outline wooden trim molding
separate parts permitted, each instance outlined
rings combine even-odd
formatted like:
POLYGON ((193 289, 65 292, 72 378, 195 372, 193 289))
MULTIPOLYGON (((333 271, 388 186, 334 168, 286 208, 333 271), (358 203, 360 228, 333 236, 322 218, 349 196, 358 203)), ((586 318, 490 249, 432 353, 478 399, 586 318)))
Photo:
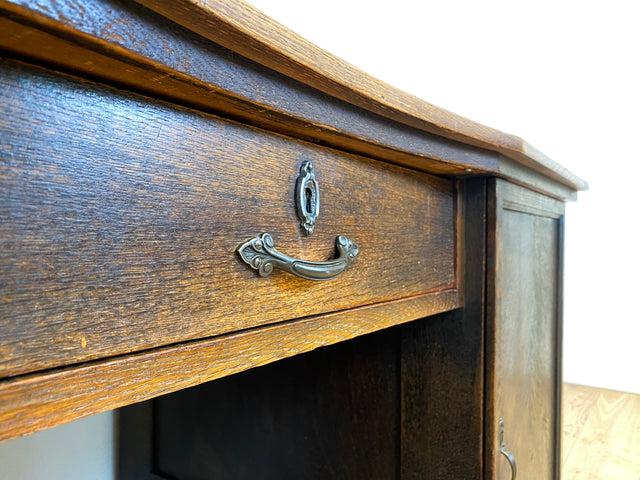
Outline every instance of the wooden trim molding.
POLYGON ((142 401, 306 352, 399 324, 461 307, 457 288, 427 293, 420 296, 292 321, 203 340, 186 343, 55 370, 6 379, 0 382, 0 442, 133 403, 142 401))
POLYGON ((571 190, 586 190, 588 184, 518 137, 501 132, 442 109, 378 80, 305 40, 240 0, 137 0, 141 4, 199 36, 199 40, 185 41, 184 30, 176 32, 159 25, 127 25, 122 21, 135 19, 135 6, 110 5, 108 0, 97 2, 95 11, 81 11, 72 4, 56 5, 45 2, 27 7, 18 1, 0 0, 0 51, 94 79, 210 112, 218 113, 304 139, 318 140, 335 147, 437 174, 490 173, 524 183, 561 198, 562 193, 536 184, 530 174, 521 179, 522 172, 503 164, 506 158, 571 190), (315 94, 295 86, 296 97, 285 91, 276 92, 276 96, 261 95, 255 82, 262 73, 253 68, 237 76, 219 61, 233 63, 236 54, 263 67, 339 102, 328 113, 325 108, 314 113, 296 111, 295 105, 309 105, 313 108, 323 103, 297 97, 315 94), (368 128, 384 121, 396 132, 381 145, 378 132, 373 136, 366 133, 368 128), (203 43, 203 37, 227 50, 216 57, 203 43), (206 62, 213 62, 224 71, 220 78, 213 78, 206 62), (151 37, 167 43, 163 55, 147 41, 151 37), (341 120, 353 114, 368 127, 359 130, 355 122, 341 120), (254 75, 241 90, 235 85, 248 75, 254 75))
POLYGON ((199 34, 270 68, 331 95, 407 125, 471 145, 496 151, 546 174, 567 185, 580 190, 587 188, 588 184, 520 138, 477 123, 433 105, 373 77, 335 56, 321 49, 265 15, 249 4, 235 0, 135 0, 147 7, 199 34))

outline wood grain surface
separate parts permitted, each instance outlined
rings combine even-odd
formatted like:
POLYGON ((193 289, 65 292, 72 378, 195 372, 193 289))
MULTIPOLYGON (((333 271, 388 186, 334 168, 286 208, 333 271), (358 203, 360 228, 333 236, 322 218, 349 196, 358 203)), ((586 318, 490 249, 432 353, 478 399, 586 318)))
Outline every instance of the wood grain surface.
POLYGON ((587 187, 586 183, 530 145, 519 138, 482 125, 437 107, 370 76, 353 66, 316 46, 263 14, 256 8, 240 0, 135 0, 147 7, 224 46, 273 69, 331 95, 340 98, 397 121, 448 138, 500 152, 575 188, 582 189, 587 187))
POLYGON ((402 415, 401 479, 469 479, 482 478, 483 452, 484 386, 484 313, 486 242, 486 179, 478 178, 464 180, 459 187, 461 222, 464 226, 461 236, 461 268, 463 308, 403 325, 401 339, 402 415))
POLYGON ((27 375, 0 381, 0 442, 31 433, 63 423, 186 388, 328 345, 336 343, 412 320, 454 309, 460 305, 460 298, 456 289, 417 297, 308 318, 219 337, 85 364, 80 366, 27 375))
POLYGON ((0 371, 6 376, 145 349, 291 319, 455 287, 455 186, 453 182, 297 141, 202 114, 55 75, 8 60, 2 64, 2 179, 0 185, 0 269, 2 277, 0 340, 0 371), (282 253, 314 262, 334 258, 336 236, 345 235, 360 245, 360 254, 347 271, 333 281, 313 282, 278 271, 263 279, 241 262, 234 252, 240 243, 262 232, 270 232, 282 253), (305 160, 313 161, 321 193, 321 213, 312 237, 302 236, 293 196, 300 165, 305 160))
MULTIPOLYGON (((233 480, 274 480, 289 479, 312 480, 340 479, 349 480, 389 480, 397 478, 400 437, 399 424, 400 392, 397 329, 389 329, 301 355, 153 400, 154 429, 150 432, 156 460, 153 471, 165 478, 233 480)), ((137 478, 124 475, 123 480, 137 478)))
POLYGON ((515 456, 519 478, 557 479, 559 475, 560 415, 560 363, 561 321, 559 304, 561 292, 559 276, 562 255, 561 224, 563 204, 504 181, 495 181, 495 195, 490 207, 489 242, 491 246, 489 258, 487 320, 487 375, 486 384, 487 414, 485 422, 486 456, 487 475, 498 478, 510 478, 511 470, 506 457, 499 452, 499 420, 504 420, 504 447, 515 456))
POLYGON ((567 480, 599 480, 604 479, 627 480, 638 480, 640 476, 640 395, 580 385, 565 383, 563 387, 563 444, 562 479, 567 480))
MULTIPOLYGON (((555 220, 506 211, 504 229, 502 234, 503 248, 498 252, 500 256, 499 287, 502 291, 509 291, 509 295, 501 295, 499 301, 499 316, 496 320, 496 412, 505 422, 505 446, 515 455, 519 473, 524 478, 553 479, 555 464, 554 454, 555 436, 554 428, 555 415, 559 413, 555 405, 555 377, 557 369, 554 350, 555 293, 555 220), (536 280, 543 278, 547 281, 536 280)), ((502 456, 497 455, 498 478, 509 478, 509 465, 502 456)))
POLYGON ((336 147, 437 173, 463 173, 467 168, 477 172, 489 171, 531 182, 528 171, 541 173, 561 185, 579 189, 588 188, 586 183, 517 137, 505 134, 453 114, 391 87, 312 45, 241 1, 222 0, 214 2, 140 2, 186 28, 164 21, 148 11, 117 0, 59 2, 52 0, 36 4, 3 0, 0 5, 3 12, 0 47, 7 52, 70 71, 198 108, 221 113, 307 139, 317 139, 336 147), (383 122, 404 135, 384 135, 384 128, 368 134, 369 125, 375 128, 383 122), (504 166, 497 152, 526 167, 526 172, 504 166), (342 122, 355 113, 359 121, 342 122), (225 47, 221 50, 203 37, 225 47), (237 53, 256 64, 246 63, 237 53), (363 120, 368 128, 359 127, 363 120))
POLYGON ((86 5, 82 1, 42 2, 27 9, 4 3, 5 17, 0 18, 0 47, 10 54, 48 65, 52 67, 209 112, 221 114, 251 124, 392 162, 438 173, 463 173, 465 168, 476 170, 498 168, 499 158, 496 154, 411 128, 333 97, 278 73, 208 40, 135 3, 117 0, 102 0, 86 5))

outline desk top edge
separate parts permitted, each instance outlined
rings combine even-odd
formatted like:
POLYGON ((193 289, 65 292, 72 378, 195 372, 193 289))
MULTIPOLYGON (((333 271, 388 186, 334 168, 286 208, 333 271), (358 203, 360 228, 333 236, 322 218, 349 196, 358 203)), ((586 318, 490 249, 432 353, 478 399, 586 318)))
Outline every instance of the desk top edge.
MULTIPOLYGON (((342 149, 438 175, 495 175, 521 183, 560 199, 573 201, 577 191, 588 189, 587 183, 518 137, 504 133, 444 110, 377 79, 309 42, 241 0, 136 0, 132 5, 115 0, 98 1, 90 10, 83 9, 80 1, 63 4, 46 0, 38 4, 23 0, 0 0, 1 22, 0 53, 90 79, 213 113, 219 112, 252 124, 342 149), (359 137, 359 133, 349 127, 324 125, 292 113, 294 99, 269 107, 259 101, 247 109, 256 99, 224 84, 217 84, 182 68, 185 60, 177 55, 168 63, 157 59, 147 39, 159 32, 151 25, 137 33, 133 33, 144 24, 128 23, 127 14, 136 3, 144 10, 150 10, 176 25, 264 68, 365 113, 355 121, 368 124, 370 114, 389 123, 401 136, 384 139, 359 137), (413 147, 401 144, 404 134, 412 136, 413 147), (121 12, 112 15, 111 7, 121 12)), ((196 48, 186 54, 192 58, 200 51, 196 48)), ((171 52, 175 44, 159 47, 171 52)))
POLYGON ((242 0, 135 0, 140 4, 223 46, 265 66, 340 99, 404 124, 466 144, 498 152, 530 168, 552 174, 556 180, 576 190, 587 190, 589 184, 517 136, 505 133, 455 114, 381 81, 334 55, 318 47, 242 0))

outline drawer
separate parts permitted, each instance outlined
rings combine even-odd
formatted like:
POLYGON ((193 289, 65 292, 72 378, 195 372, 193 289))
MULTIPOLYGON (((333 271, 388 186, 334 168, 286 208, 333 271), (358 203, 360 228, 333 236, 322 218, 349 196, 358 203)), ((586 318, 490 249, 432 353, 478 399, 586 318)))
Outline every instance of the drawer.
POLYGON ((284 321, 456 288, 456 239, 455 184, 450 181, 308 143, 180 107, 121 92, 12 61, 1 62, 0 293, 0 376, 8 376, 189 341, 284 321), (295 258, 316 262, 334 258, 339 234, 359 244, 359 255, 343 273, 328 281, 312 281, 278 270, 263 278, 243 262, 236 250, 245 241, 267 231, 280 252, 295 258), (322 204, 312 235, 304 236, 296 210, 295 187, 302 163, 312 161, 322 204))

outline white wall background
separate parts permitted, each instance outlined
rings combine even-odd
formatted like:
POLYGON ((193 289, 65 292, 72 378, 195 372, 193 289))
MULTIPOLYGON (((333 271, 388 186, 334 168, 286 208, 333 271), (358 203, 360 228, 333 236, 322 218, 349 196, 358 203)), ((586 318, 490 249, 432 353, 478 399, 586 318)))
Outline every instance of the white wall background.
MULTIPOLYGON (((591 1, 587 0, 449 0, 443 3, 420 0, 324 0, 312 3, 299 0, 249 0, 253 5, 318 45, 379 78, 436 105, 508 133, 517 134, 589 182, 591 191, 579 194, 579 201, 567 207, 564 376, 566 381, 640 393, 640 321, 638 310, 640 259, 637 236, 638 202, 636 193, 640 164, 636 138, 640 137, 640 34, 638 9, 632 0, 591 1)), ((0 478, 34 480, 113 479, 113 415, 107 413, 0 445, 0 478)))
POLYGON ((111 480, 115 478, 114 419, 113 411, 90 417, 66 424, 28 436, 0 444, 0 480, 111 480))

